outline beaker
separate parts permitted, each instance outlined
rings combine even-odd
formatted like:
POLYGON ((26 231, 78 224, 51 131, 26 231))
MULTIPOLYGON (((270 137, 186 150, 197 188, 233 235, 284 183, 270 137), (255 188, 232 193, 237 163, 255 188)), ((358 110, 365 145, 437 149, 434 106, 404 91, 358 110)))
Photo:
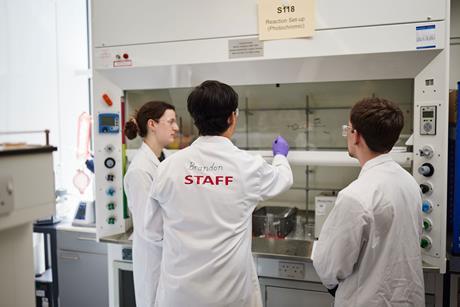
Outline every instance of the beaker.
POLYGON ((301 215, 297 215, 296 218, 295 230, 294 235, 294 239, 300 240, 304 240, 304 234, 305 236, 304 227, 304 219, 301 215))
POLYGON ((264 233, 266 238, 273 238, 277 236, 276 226, 274 220, 274 215, 271 213, 267 213, 265 219, 265 229, 264 233))

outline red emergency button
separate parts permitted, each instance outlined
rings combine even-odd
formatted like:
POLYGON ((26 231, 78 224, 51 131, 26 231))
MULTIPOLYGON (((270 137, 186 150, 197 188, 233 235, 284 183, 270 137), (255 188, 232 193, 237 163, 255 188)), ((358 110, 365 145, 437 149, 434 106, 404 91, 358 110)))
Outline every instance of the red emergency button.
POLYGON ((130 56, 126 53, 124 53, 123 56, 124 59, 128 59, 129 57, 130 56))
POLYGON ((102 96, 102 97, 104 101, 108 106, 112 106, 113 103, 109 96, 105 93, 102 96))

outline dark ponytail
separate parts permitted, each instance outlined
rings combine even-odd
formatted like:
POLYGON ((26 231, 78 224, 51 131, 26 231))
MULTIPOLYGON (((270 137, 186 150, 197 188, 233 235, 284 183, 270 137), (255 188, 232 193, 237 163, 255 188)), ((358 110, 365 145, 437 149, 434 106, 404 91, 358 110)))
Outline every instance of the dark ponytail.
POLYGON ((141 137, 145 137, 148 131, 147 128, 147 122, 151 119, 157 121, 164 115, 165 111, 169 109, 175 111, 174 106, 168 103, 160 101, 151 101, 144 104, 125 125, 124 131, 127 138, 131 140, 135 138, 138 134, 141 137))
POLYGON ((130 140, 136 138, 139 130, 137 126, 136 122, 134 118, 132 118, 127 122, 126 122, 124 130, 125 132, 126 137, 130 140))

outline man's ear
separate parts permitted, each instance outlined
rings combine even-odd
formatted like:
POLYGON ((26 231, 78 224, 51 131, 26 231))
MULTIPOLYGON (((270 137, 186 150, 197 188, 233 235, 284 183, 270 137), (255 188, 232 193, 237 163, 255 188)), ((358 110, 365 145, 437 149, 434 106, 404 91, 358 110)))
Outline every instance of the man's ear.
POLYGON ((352 132, 352 140, 354 145, 357 145, 362 142, 362 136, 357 130, 354 130, 353 134, 352 132))
POLYGON ((229 117, 228 117, 227 121, 230 126, 235 122, 236 118, 236 116, 234 112, 233 111, 229 117))

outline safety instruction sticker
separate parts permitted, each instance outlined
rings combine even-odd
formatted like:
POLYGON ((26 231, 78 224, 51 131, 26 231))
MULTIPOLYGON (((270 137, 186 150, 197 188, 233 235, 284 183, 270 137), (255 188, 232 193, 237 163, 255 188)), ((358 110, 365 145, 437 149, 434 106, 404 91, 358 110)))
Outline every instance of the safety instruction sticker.
POLYGON ((229 54, 229 58, 235 58, 256 57, 262 57, 264 54, 264 47, 263 42, 255 38, 250 38, 248 39, 237 39, 229 40, 228 42, 229 54))
POLYGON ((426 25, 424 26, 417 26, 416 29, 416 49, 428 49, 435 48, 436 46, 436 32, 435 25, 426 25))
POLYGON ((132 61, 128 59, 126 60, 119 60, 113 61, 113 67, 127 67, 132 66, 132 61))
POLYGON ((111 59, 113 55, 109 48, 96 48, 94 51, 94 56, 95 62, 97 62, 96 66, 103 68, 110 68, 112 65, 112 61, 111 59))

